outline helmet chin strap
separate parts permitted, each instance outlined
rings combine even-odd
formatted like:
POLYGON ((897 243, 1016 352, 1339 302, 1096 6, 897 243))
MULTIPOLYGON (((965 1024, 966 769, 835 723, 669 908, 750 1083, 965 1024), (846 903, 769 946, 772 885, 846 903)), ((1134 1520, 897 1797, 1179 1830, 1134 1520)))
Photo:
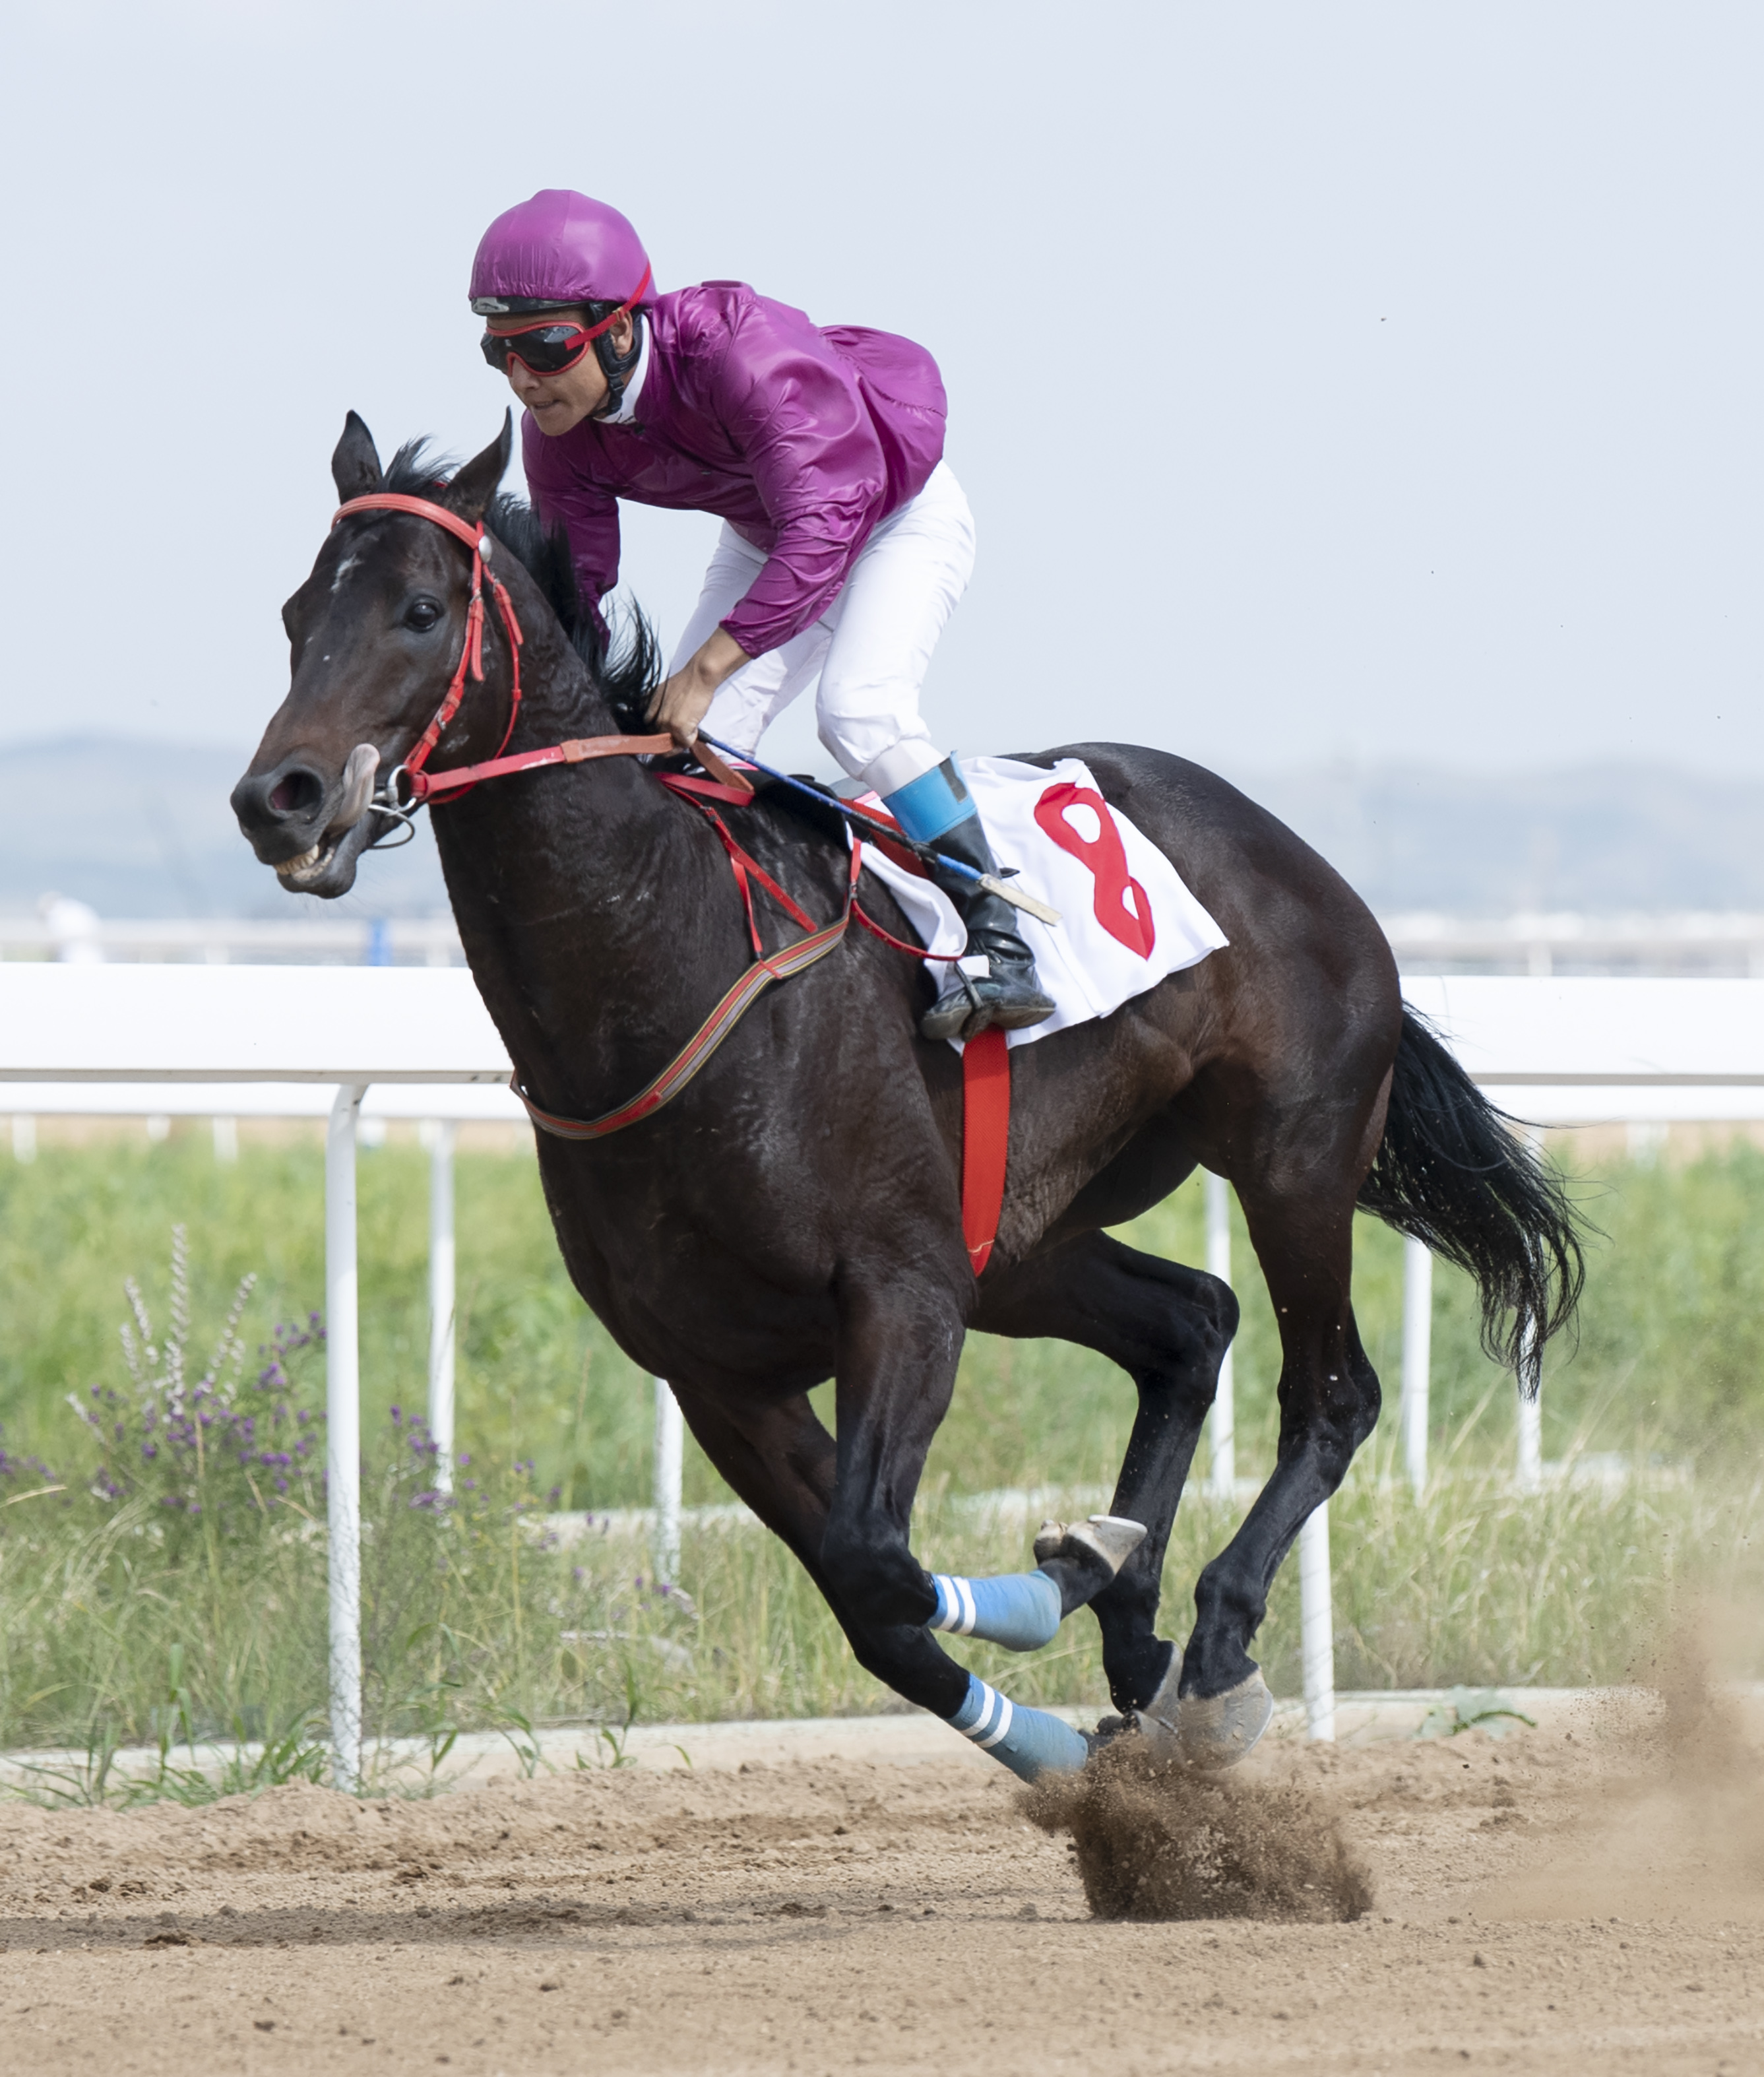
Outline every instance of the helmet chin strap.
POLYGON ((632 343, 628 351, 621 356, 614 346, 610 331, 594 339, 593 349, 608 384, 609 393, 606 401, 592 415, 597 422, 614 416, 622 410, 626 385, 641 357, 643 342, 643 316, 640 310, 632 310, 632 343))

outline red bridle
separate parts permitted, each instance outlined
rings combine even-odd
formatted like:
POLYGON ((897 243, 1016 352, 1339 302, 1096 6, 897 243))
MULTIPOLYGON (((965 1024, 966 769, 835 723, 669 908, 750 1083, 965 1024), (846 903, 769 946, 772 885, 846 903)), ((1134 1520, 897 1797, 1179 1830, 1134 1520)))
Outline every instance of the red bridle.
MULTIPOLYGON (((465 636, 460 659, 443 702, 401 768, 410 780, 412 800, 420 801, 447 788, 437 783, 451 775, 430 776, 424 768, 463 699, 468 668, 474 680, 483 681, 482 639, 485 618, 483 581, 491 543, 481 524, 472 525, 438 503, 400 493, 384 493, 364 496, 344 502, 333 515, 332 527, 349 515, 367 511, 394 511, 422 518, 441 527, 472 551, 471 589, 465 636)), ((512 737, 521 703, 520 653, 522 635, 507 590, 493 573, 489 580, 510 639, 511 668, 510 714, 497 755, 512 737)))

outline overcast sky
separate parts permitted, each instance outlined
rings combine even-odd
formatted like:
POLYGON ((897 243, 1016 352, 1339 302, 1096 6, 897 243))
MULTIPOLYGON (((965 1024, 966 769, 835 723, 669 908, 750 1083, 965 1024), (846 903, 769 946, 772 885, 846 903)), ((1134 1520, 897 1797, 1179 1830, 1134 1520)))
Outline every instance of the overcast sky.
MULTIPOLYGON (((872 323, 922 339, 939 358, 952 399, 949 455, 977 514, 980 565, 926 689, 935 734, 963 749, 1012 749, 1086 735, 1152 741, 1236 772, 1328 759, 1530 764, 1612 759, 1764 774, 1760 589, 1759 7, 1753 4, 1207 5, 668 4, 524 8, 327 0, 116 6, 8 10, 0 85, 10 322, 0 344, 9 475, 0 739, 122 730, 249 747, 286 685, 277 608, 310 565, 333 504, 327 458, 352 406, 389 448, 416 431, 469 452, 493 436, 504 402, 464 299, 472 248, 489 218, 540 185, 573 185, 616 202, 646 236, 661 287, 735 276, 826 322, 872 323)), ((715 522, 628 507, 626 581, 672 639, 694 597, 715 522)))

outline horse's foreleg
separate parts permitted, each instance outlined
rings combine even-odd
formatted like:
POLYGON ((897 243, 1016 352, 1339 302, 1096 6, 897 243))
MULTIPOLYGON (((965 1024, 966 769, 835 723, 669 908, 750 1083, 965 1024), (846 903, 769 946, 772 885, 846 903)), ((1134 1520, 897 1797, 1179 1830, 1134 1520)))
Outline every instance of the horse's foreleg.
POLYGON ((1229 1288, 1209 1275, 1134 1250, 1103 1234, 1093 1232, 1020 1266, 984 1288, 976 1327, 1019 1338, 1051 1337, 1095 1349, 1130 1372, 1138 1388, 1139 1405, 1112 1505, 1113 1513, 1146 1525, 1146 1534, 1109 1584, 1090 1580, 1088 1594, 1103 1634, 1105 1671, 1116 1706, 1124 1711, 1145 1709, 1163 1688, 1177 1659, 1174 1645, 1156 1634, 1164 1554, 1200 1430, 1214 1395, 1220 1363, 1237 1326, 1237 1305, 1229 1288))
POLYGON ((1196 1589, 1196 1621, 1183 1658, 1179 1680, 1181 1743, 1192 1757, 1208 1763, 1228 1764, 1249 1749, 1271 1714, 1271 1704, 1248 1647, 1264 1616, 1271 1581, 1305 1521, 1338 1488, 1355 1451, 1376 1422, 1380 1400, 1379 1381, 1360 1342, 1350 1302, 1352 1201, 1334 1210, 1239 1186, 1246 1214, 1279 1324, 1283 1354, 1279 1385, 1280 1430, 1275 1469, 1228 1546, 1203 1570, 1196 1589))
POLYGON ((940 1613, 940 1591, 909 1549, 910 1516, 926 1453, 949 1401, 965 1330, 955 1304, 918 1280, 851 1284, 842 1294, 837 1381, 838 1476, 821 1551, 822 1587, 862 1665, 905 1698, 942 1718, 1026 1779, 1049 1769, 1072 1770, 1082 1765, 1088 1749, 1084 1736, 1046 1712, 1017 1707, 945 1655, 929 1627, 940 1613))
POLYGON ((833 1438, 818 1419, 805 1393, 778 1400, 747 1401, 735 1395, 710 1396, 676 1388, 684 1419, 715 1468, 760 1521, 793 1550, 824 1590, 819 1556, 835 1480, 835 1449, 833 1438))

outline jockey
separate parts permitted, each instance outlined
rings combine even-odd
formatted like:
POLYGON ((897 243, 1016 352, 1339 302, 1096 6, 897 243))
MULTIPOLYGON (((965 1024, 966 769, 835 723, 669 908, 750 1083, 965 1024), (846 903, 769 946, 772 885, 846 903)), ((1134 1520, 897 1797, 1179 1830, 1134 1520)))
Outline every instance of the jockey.
MULTIPOLYGON (((730 281, 659 293, 635 230, 616 210, 569 190, 544 190, 495 219, 476 250, 469 292, 473 311, 489 321, 481 348, 525 407, 522 443, 528 485, 540 518, 566 533, 581 594, 604 630, 599 604, 618 580, 619 500, 718 514, 725 522, 697 603, 649 714, 689 748, 700 727, 750 752, 769 723, 818 673, 818 735, 848 775, 879 793, 905 833, 984 872, 997 871, 985 833, 955 762, 934 747, 919 713, 920 689, 938 634, 967 584, 975 552, 971 514, 942 453, 946 404, 938 368, 928 352, 897 335, 850 327, 815 327, 802 313, 730 281)), ((1052 1014, 1009 905, 951 874, 936 876, 967 926, 967 954, 921 1023, 928 1038, 966 1038, 992 1025, 1014 1030, 1052 1014)))

